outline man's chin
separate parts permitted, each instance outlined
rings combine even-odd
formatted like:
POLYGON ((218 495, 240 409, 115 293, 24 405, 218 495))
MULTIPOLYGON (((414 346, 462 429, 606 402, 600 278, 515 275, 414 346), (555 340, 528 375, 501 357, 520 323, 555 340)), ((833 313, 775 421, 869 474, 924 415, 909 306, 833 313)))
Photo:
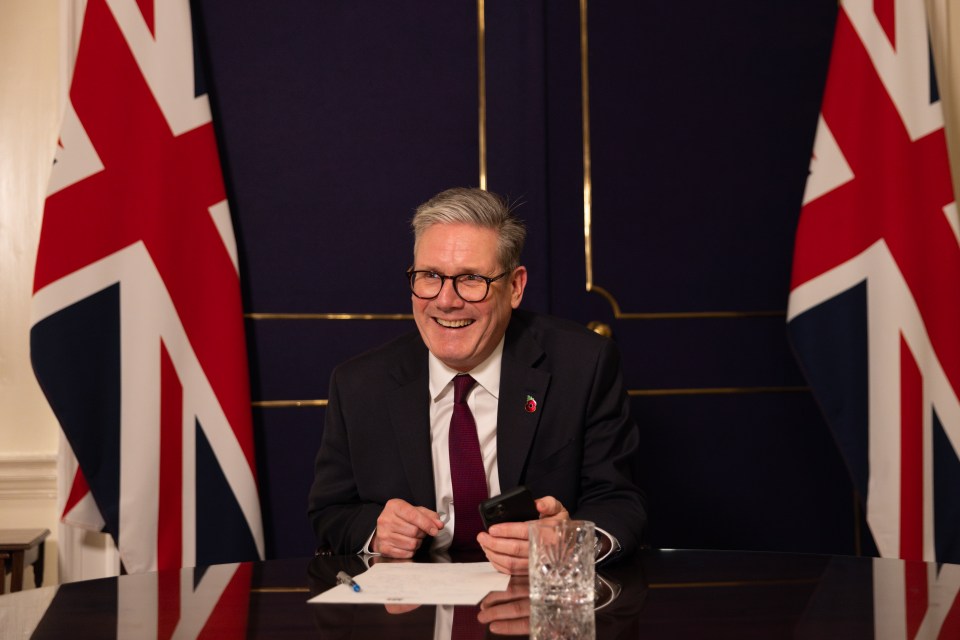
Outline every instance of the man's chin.
POLYGON ((441 362, 452 369, 462 372, 466 372, 473 368, 473 366, 468 359, 443 356, 435 354, 441 362))
POLYGON ((473 367, 474 354, 472 350, 458 349, 449 349, 440 348, 432 350, 434 355, 442 362, 449 367, 461 371, 467 371, 473 367))

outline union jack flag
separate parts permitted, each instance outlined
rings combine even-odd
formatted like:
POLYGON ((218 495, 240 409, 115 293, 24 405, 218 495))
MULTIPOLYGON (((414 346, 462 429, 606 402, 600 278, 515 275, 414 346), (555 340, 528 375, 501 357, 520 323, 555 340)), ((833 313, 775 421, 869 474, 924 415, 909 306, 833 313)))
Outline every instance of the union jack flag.
POLYGON ((804 372, 844 454, 858 493, 865 498, 866 519, 881 556, 914 560, 960 562, 960 401, 960 233, 946 150, 943 119, 931 57, 930 34, 924 0, 844 0, 840 5, 830 66, 796 240, 788 315, 789 331, 804 372))
POLYGON ((953 564, 942 564, 911 562, 898 562, 881 559, 873 559, 874 640, 911 640, 918 638, 954 639, 960 637, 960 566, 953 564))
POLYGON ((51 589, 44 599, 21 603, 19 609, 36 619, 23 621, 21 637, 29 637, 33 640, 57 639, 69 635, 126 640, 167 640, 173 638, 248 638, 249 607, 253 568, 250 563, 234 563, 191 569, 164 571, 136 577, 134 583, 127 586, 126 582, 135 578, 127 578, 60 585, 51 589), (69 634, 68 629, 81 629, 80 633, 69 634))
POLYGON ((264 545, 255 469, 249 387, 236 249, 207 99, 194 55, 190 0, 88 0, 42 223, 34 283, 31 355, 35 372, 68 441, 61 454, 79 463, 68 494, 61 496, 64 522, 110 533, 126 571, 137 572, 263 558, 264 545))

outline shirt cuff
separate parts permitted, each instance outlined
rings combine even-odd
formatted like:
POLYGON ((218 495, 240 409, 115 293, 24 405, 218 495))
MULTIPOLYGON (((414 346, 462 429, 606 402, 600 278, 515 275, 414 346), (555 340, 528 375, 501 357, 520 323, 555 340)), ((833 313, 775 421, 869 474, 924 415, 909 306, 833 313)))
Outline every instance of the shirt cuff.
POLYGON ((375 528, 367 539, 361 550, 358 553, 358 555, 376 556, 380 556, 381 554, 372 550, 371 546, 373 538, 376 532, 375 528))
POLYGON ((594 563, 598 564, 616 555, 621 550, 621 546, 616 538, 606 531, 596 526, 595 530, 597 535, 597 556, 594 563), (601 536, 605 538, 609 545, 604 545, 601 536))

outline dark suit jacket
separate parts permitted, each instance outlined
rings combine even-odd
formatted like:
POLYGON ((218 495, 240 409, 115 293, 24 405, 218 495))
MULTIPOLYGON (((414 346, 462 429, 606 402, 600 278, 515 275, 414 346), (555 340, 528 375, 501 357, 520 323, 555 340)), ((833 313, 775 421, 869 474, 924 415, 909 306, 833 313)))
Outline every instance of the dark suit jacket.
MULTIPOLYGON (((497 454, 501 491, 525 484, 537 498, 549 494, 560 500, 574 518, 590 520, 616 537, 627 554, 637 547, 646 518, 642 495, 634 482, 639 434, 631 418, 623 384, 618 351, 612 341, 571 322, 515 309, 508 328, 503 352, 497 422, 497 454), (525 410, 528 395, 537 401, 534 413, 525 410)), ((415 505, 435 509, 429 418, 428 351, 416 331, 338 366, 332 375, 322 443, 316 459, 315 481, 310 492, 308 512, 320 547, 336 553, 357 553, 375 527, 377 518, 387 500, 399 497, 415 505)))

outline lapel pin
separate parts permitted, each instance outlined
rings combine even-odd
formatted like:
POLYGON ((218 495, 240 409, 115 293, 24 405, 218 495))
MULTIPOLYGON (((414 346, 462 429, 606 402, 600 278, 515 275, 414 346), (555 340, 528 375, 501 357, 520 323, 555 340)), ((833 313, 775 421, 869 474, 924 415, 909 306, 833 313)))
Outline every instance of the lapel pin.
POLYGON ((529 413, 534 413, 537 408, 537 402, 531 395, 526 395, 525 411, 529 413))

